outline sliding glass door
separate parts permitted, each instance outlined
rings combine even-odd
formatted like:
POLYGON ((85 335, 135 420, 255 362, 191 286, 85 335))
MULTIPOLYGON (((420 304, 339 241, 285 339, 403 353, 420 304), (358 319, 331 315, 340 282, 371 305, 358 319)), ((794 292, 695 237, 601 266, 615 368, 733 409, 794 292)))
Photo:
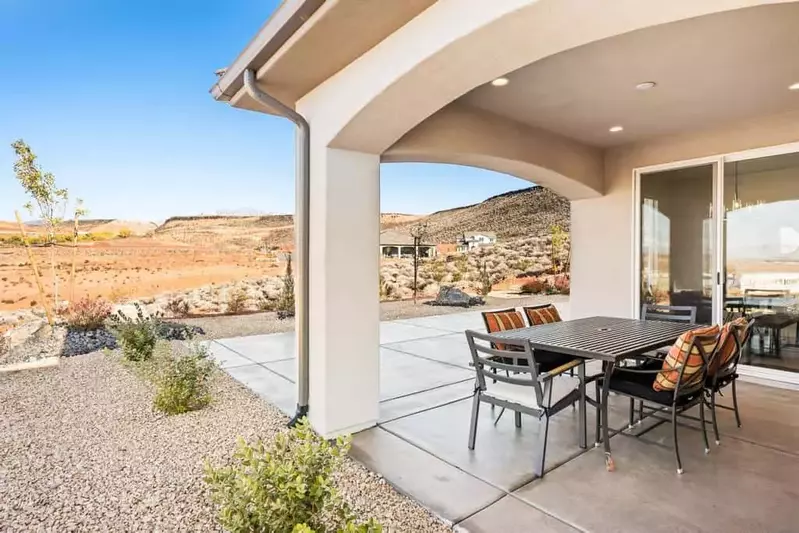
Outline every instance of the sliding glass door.
POLYGON ((799 371, 799 349, 796 338, 799 327, 799 310, 797 306, 799 294, 799 152, 768 157, 726 162, 724 166, 724 221, 723 271, 725 282, 723 286, 725 310, 729 312, 743 312, 755 318, 757 326, 751 348, 744 358, 744 362, 750 365, 783 370, 799 371))
POLYGON ((697 322, 711 324, 714 320, 713 303, 716 273, 716 239, 714 207, 716 164, 709 164, 678 169, 641 173, 639 185, 640 197, 640 303, 676 306, 692 306, 697 308, 697 322))
MULTIPOLYGON (((639 306, 644 303, 696 307, 698 323, 720 323, 732 314, 744 314, 756 321, 752 342, 746 347, 742 361, 753 373, 779 371, 799 372, 799 144, 704 159, 694 163, 668 165, 637 170, 636 248, 639 266, 636 292, 639 306)), ((796 377, 774 378, 769 378, 796 381, 796 377)), ((776 372, 781 376, 797 375, 776 372)))

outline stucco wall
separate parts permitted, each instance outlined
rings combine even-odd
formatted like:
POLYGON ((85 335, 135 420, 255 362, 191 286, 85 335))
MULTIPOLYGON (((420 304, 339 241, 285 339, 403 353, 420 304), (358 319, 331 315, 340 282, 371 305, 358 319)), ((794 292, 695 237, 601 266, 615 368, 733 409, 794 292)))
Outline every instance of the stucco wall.
POLYGON ((651 141, 609 150, 605 154, 605 197, 572 202, 571 236, 572 240, 572 284, 571 313, 574 318, 593 315, 634 317, 633 226, 634 207, 633 198, 633 170, 640 167, 667 163, 795 142, 799 142, 799 111, 729 125, 718 129, 657 139, 651 141))

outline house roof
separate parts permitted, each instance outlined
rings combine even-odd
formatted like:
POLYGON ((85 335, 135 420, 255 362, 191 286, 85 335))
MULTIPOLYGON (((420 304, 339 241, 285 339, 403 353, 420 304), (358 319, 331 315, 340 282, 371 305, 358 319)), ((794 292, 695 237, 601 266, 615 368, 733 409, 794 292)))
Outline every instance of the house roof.
MULTIPOLYGON (((392 230, 387 230, 380 233, 380 245, 390 245, 413 246, 414 242, 412 236, 407 232, 392 230)), ((427 246, 431 246, 434 244, 424 239, 420 244, 427 246)))
POLYGON ((275 113, 251 100, 243 88, 243 73, 249 69, 256 70, 259 85, 292 109, 298 100, 314 88, 362 55, 432 4, 435 0, 374 1, 353 0, 284 0, 234 61, 225 69, 210 91, 216 100, 227 101, 238 107, 270 113, 275 113))
POLYGON ((469 238, 467 237, 484 236, 496 239, 496 234, 495 232, 487 231, 478 231, 476 232, 464 232, 463 235, 464 237, 469 238))

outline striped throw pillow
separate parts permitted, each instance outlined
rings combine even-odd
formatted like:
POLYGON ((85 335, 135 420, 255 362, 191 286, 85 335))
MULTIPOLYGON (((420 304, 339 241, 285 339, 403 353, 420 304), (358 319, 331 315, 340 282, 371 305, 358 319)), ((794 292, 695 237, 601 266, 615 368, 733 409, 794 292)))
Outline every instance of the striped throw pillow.
POLYGON ((735 340, 731 338, 731 335, 737 335, 739 343, 743 341, 744 333, 748 323, 745 318, 739 318, 727 323, 722 327, 719 340, 719 350, 708 368, 708 374, 712 376, 731 361, 736 353, 736 344, 735 340))
POLYGON ((695 329, 682 334, 671 348, 665 358, 662 366, 663 370, 657 375, 652 388, 657 391, 670 391, 675 389, 680 376, 680 366, 685 365, 681 387, 692 385, 701 377, 700 371, 704 363, 702 355, 693 344, 696 336, 715 336, 713 341, 702 344, 706 355, 710 356, 718 343, 719 325, 714 325, 695 329), (678 368, 675 370, 667 370, 670 368, 678 368))
POLYGON ((523 308, 531 325, 533 326, 557 322, 561 322, 561 318, 555 306, 551 304, 543 307, 527 307, 523 308))
MULTIPOLYGON (((487 328, 488 333, 495 333, 508 330, 517 329, 525 327, 524 320, 520 312, 513 310, 508 311, 486 312, 483 313, 484 318, 487 328)), ((496 349, 501 350, 505 350, 518 351, 523 349, 514 345, 508 346, 504 344, 494 343, 496 349)))

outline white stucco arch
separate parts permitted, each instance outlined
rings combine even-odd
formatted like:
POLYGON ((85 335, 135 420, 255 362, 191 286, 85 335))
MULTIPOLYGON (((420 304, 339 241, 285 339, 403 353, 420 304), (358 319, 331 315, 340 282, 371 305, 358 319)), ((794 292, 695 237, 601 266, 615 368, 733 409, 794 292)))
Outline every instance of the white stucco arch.
POLYGON ((602 195, 603 157, 601 151, 560 136, 497 116, 489 112, 453 103, 422 122, 381 155, 383 162, 424 162, 461 164, 501 172, 545 186, 566 197, 574 200, 595 197, 602 195))
POLYGON ((572 48, 639 29, 704 15, 760 5, 792 2, 797 0, 686 0, 655 1, 627 0, 505 0, 497 3, 481 0, 440 0, 425 11, 297 102, 297 108, 314 121, 315 136, 327 146, 380 155, 420 123, 468 91, 495 78, 544 58, 572 48))

